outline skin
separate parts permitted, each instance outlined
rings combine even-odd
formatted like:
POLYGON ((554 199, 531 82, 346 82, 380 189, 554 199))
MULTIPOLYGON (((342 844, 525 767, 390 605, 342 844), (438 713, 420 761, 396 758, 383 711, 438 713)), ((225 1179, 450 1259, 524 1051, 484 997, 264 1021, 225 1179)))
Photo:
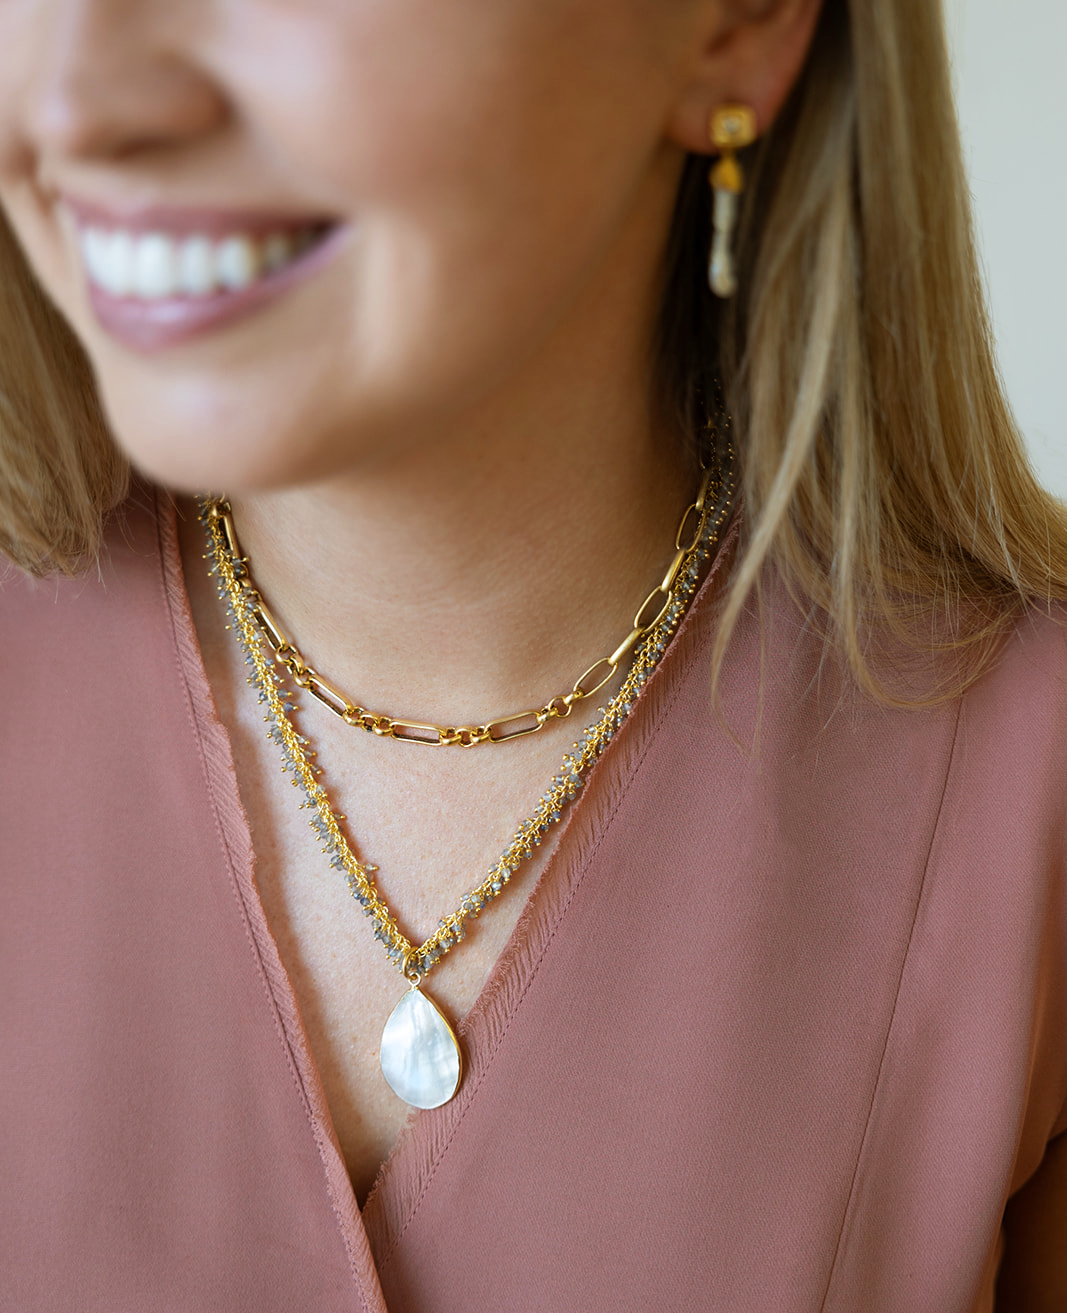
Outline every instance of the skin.
MULTIPOLYGON (((315 663, 368 704, 421 720, 468 722, 540 703, 617 642, 669 555, 670 536, 696 478, 651 402, 650 334, 657 305, 657 275, 684 153, 706 149, 708 117, 724 101, 750 103, 765 131, 799 73, 817 16, 818 0, 186 0, 8 0, 0 9, 0 200, 44 286, 87 347, 117 437, 140 468, 175 491, 226 488, 264 593, 315 663), (150 357, 121 348, 96 324, 60 204, 67 194, 122 210, 148 204, 245 209, 346 223, 349 239, 327 270, 241 322, 150 357)), ((357 1197, 363 1202, 408 1113, 380 1081, 375 1050, 399 985, 339 882, 322 880, 321 858, 279 773, 202 563, 199 530, 186 519, 182 554, 206 668, 230 740, 255 845, 257 886, 295 990, 357 1197)), ((313 710, 306 721, 362 854, 381 865, 380 886, 413 938, 426 934, 501 849, 571 741, 569 725, 498 750, 435 754, 378 741, 313 710)), ((998 1303, 1019 1310, 1062 1308, 1067 1286, 1059 1240, 1067 1226, 1067 1153, 1061 1140, 1013 1209, 998 1303)), ((455 1019, 473 1006, 544 863, 544 850, 432 977, 432 993, 455 1019)))
MULTIPOLYGON (((314 663, 366 704, 412 718, 461 724, 542 703, 618 642, 663 565, 697 477, 653 403, 650 343, 671 208, 686 151, 706 149, 708 117, 724 101, 750 103, 765 130, 804 63, 819 0, 182 0, 11 0, 0 8, 0 200, 43 284, 87 348, 117 437, 142 471, 179 492, 225 487, 263 592, 314 663), (253 315, 181 346, 146 355, 117 345, 95 321, 61 201, 68 194, 121 211, 149 204, 248 209, 345 223, 349 236, 329 267, 253 315)), ((379 1078, 376 1043, 401 984, 337 881, 322 880, 322 859, 280 775, 202 563, 203 542, 190 516, 182 530, 188 588, 210 682, 229 733, 255 846, 257 886, 295 990, 358 1199, 364 1200, 408 1113, 379 1078)), ((574 737, 568 725, 501 749, 436 754, 377 740, 312 710, 306 723, 361 852, 381 867, 380 887, 413 937, 421 938, 494 858, 574 737)), ((542 856, 431 976, 434 996, 455 1019, 472 1007, 539 873, 542 856)))

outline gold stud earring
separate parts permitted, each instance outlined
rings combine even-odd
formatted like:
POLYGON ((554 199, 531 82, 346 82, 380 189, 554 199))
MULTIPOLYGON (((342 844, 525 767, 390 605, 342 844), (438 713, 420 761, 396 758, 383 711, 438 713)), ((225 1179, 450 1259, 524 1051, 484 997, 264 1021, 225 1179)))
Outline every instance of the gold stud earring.
POLYGON ((735 153, 757 140, 756 114, 750 107, 736 104, 726 104, 718 108, 711 117, 709 133, 712 144, 720 151, 720 157, 709 170, 709 180, 713 193, 713 231, 708 270, 709 286, 713 293, 722 298, 733 297, 738 287, 731 242, 738 215, 739 198, 744 186, 744 175, 735 153))

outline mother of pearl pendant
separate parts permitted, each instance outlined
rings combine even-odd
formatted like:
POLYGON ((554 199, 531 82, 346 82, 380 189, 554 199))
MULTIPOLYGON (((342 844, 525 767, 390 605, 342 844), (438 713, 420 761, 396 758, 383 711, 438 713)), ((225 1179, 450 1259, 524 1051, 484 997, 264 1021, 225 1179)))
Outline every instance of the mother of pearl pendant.
POLYGON ((380 1066, 386 1081, 397 1095, 411 1106, 422 1109, 436 1108, 449 1101, 457 1091, 462 1071, 462 1058, 458 1040, 445 1017, 431 1000, 413 985, 394 1008, 383 1030, 380 1047, 380 1066))

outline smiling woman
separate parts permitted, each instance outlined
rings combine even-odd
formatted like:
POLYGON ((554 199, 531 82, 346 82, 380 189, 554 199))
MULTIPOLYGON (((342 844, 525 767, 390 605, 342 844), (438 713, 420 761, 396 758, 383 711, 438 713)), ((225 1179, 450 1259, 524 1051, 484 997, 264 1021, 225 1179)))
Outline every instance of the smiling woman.
POLYGON ((1032 481, 998 383, 975 266, 939 13, 927 0, 308 0, 44 0, 0 7, 0 541, 14 563, 0 588, 7 750, 0 765, 0 1010, 4 1032, 0 1303, 22 1310, 409 1311, 675 1309, 943 1313, 1060 1307, 1067 1285, 1058 1248, 1067 1106, 1067 875, 1062 817, 1067 758, 1067 517, 1032 481), (1006 1203, 1016 1193, 1007 1262, 996 1291, 1006 1203))

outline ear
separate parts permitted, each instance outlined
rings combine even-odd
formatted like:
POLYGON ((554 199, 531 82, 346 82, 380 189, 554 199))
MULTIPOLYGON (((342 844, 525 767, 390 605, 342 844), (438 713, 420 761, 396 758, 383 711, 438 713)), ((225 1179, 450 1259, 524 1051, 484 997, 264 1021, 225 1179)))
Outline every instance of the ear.
POLYGON ((753 108, 760 136, 770 127, 803 68, 822 7, 822 0, 701 0, 693 6, 695 22, 691 31, 686 79, 666 127, 667 137, 691 152, 713 153, 709 137, 709 122, 715 109, 725 103, 740 103, 753 108))

